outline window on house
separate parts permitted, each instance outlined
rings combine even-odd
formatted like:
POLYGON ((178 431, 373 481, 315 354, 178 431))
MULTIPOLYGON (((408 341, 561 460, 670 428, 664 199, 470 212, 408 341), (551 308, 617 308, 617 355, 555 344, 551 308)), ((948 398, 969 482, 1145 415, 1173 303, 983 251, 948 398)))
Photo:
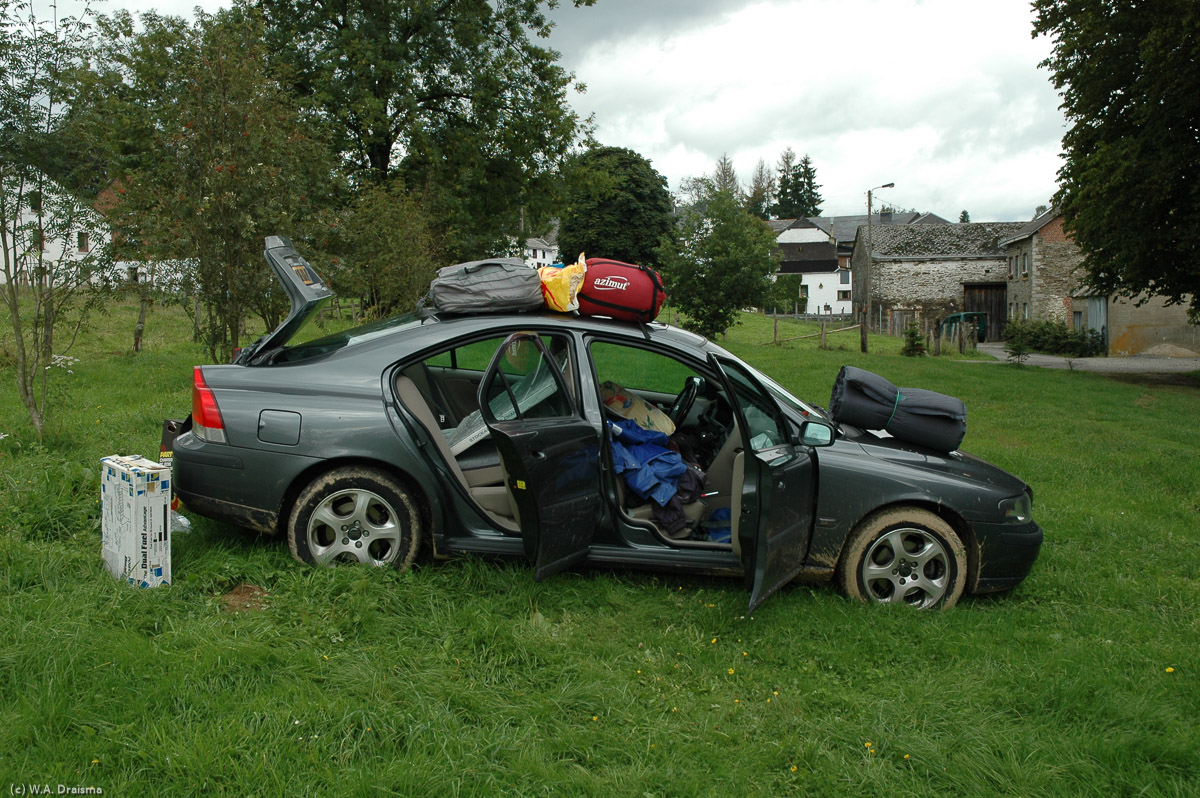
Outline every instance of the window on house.
POLYGON ((840 284, 845 285, 850 284, 850 273, 848 270, 842 269, 839 274, 840 284))
POLYGON ((1023 319, 1028 320, 1029 318, 1029 312, 1028 303, 1022 303, 1022 313, 1023 319))
POLYGON ((809 286, 806 284, 801 284, 800 289, 800 298, 809 298, 809 286))
POLYGON ((1022 256, 1022 276, 1028 276, 1029 270, 1029 257, 1028 252, 1022 256))
POLYGON ((837 293, 837 301, 851 301, 851 290, 838 290, 837 293))
POLYGON ((1083 315, 1082 311, 1074 311, 1072 315, 1073 327, 1074 329, 1079 330, 1083 328, 1083 315))
POLYGON ((88 234, 85 232, 79 232, 77 235, 77 250, 80 252, 89 252, 89 247, 88 234))

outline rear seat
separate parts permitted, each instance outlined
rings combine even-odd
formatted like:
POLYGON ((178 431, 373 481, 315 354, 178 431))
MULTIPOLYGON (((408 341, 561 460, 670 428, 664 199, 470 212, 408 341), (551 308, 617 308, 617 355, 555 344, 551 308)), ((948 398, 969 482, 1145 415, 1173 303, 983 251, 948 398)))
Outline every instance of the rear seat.
POLYGON ((483 463, 478 467, 465 471, 449 448, 444 435, 425 398, 410 377, 401 375, 396 380, 396 392, 401 401, 424 428, 437 447, 442 458, 463 487, 477 504, 500 526, 509 531, 519 531, 516 508, 505 485, 505 474, 498 458, 495 463, 483 463))

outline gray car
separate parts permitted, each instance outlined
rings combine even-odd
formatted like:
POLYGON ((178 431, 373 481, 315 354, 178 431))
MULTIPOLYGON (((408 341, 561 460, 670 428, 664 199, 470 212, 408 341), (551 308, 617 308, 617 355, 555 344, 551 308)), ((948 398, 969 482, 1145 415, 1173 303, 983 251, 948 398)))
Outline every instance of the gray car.
POLYGON ((852 598, 925 607, 951 607, 963 593, 1006 591, 1026 578, 1044 537, 1031 516, 1032 492, 1023 481, 968 453, 941 453, 836 422, 712 342, 677 328, 550 313, 400 316, 297 344, 296 333, 333 294, 286 238, 267 238, 266 257, 289 293, 293 311, 278 329, 239 353, 233 364, 195 367, 192 414, 174 445, 175 490, 190 511, 236 525, 286 536, 296 559, 319 566, 351 561, 406 569, 422 549, 439 559, 467 553, 526 558, 539 580, 576 565, 646 568, 741 577, 749 592, 750 610, 795 577, 836 582, 852 598))

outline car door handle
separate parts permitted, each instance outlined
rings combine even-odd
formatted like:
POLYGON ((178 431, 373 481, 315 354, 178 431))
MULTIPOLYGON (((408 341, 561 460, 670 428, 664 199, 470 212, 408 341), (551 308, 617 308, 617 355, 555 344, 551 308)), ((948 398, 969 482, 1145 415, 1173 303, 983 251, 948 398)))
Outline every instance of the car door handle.
POLYGON ((529 455, 531 459, 536 460, 541 460, 545 459, 546 455, 543 450, 532 450, 529 455))

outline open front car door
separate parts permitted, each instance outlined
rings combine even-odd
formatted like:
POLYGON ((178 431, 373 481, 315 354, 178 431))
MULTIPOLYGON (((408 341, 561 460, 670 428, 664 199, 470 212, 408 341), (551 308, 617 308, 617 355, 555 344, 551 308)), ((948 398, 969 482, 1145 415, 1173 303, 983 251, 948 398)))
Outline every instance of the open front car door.
POLYGON ((811 449, 794 439, 787 420, 772 396, 744 365, 710 354, 711 363, 723 375, 747 449, 740 458, 744 469, 744 481, 736 524, 740 555, 750 593, 749 610, 753 611, 769 596, 792 579, 800 571, 809 545, 813 520, 815 464, 811 449))
POLYGON ((529 332, 510 335, 496 353, 483 376, 478 396, 482 417, 494 439, 506 473, 506 486, 515 504, 527 556, 534 562, 536 579, 540 581, 586 558, 600 514, 599 431, 582 418, 577 408, 576 392, 571 389, 569 343, 565 337, 541 336, 529 332))

